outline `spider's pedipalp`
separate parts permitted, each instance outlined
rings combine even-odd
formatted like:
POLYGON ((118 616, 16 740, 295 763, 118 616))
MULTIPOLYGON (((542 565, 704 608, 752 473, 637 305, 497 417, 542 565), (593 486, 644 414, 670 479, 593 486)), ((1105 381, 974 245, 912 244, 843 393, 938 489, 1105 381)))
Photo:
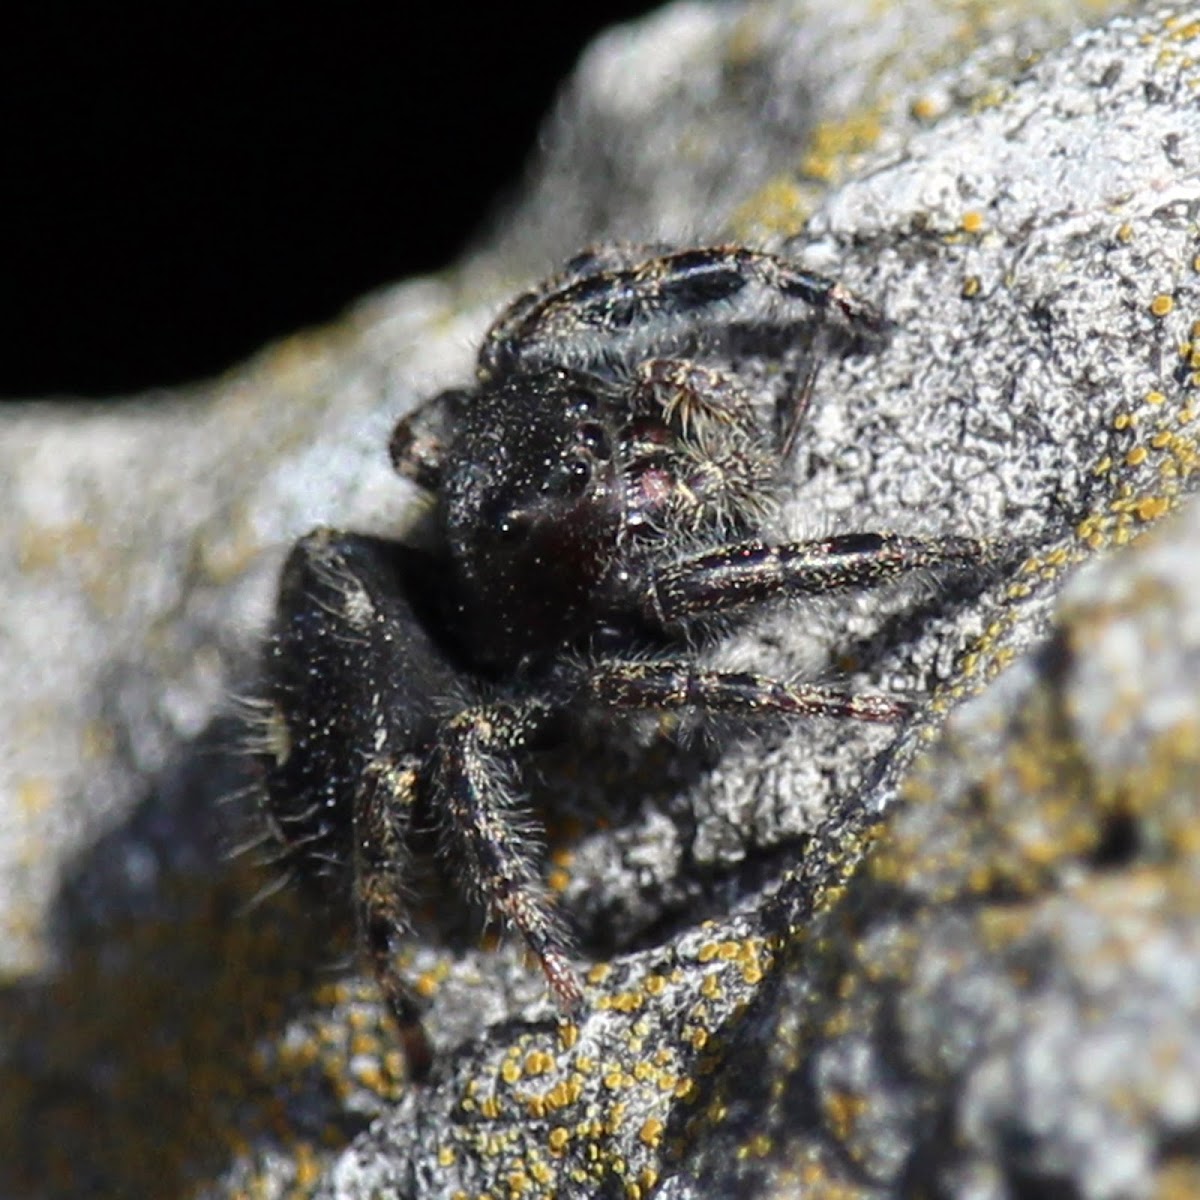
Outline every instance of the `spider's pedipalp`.
POLYGON ((396 471, 427 491, 436 492, 441 483, 447 444, 451 436, 451 425, 457 414, 460 405, 470 399, 470 393, 459 389, 451 389, 435 395, 395 425, 389 444, 389 456, 396 471))

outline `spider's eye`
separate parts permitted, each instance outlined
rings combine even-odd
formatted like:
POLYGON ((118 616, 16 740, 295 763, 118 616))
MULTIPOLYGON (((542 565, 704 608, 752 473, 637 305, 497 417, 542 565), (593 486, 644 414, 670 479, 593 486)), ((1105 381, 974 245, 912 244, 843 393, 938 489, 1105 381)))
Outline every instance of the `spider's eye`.
POLYGON ((592 476, 592 461, 583 455, 577 454, 566 459, 556 468, 547 484, 547 490, 551 495, 577 498, 586 491, 592 476))
POLYGON ((589 421, 581 424, 578 428, 578 438, 580 446, 584 449, 595 459, 601 461, 607 461, 611 456, 611 448, 609 436, 604 426, 596 422, 589 421))
POLYGON ((531 523, 529 515, 519 510, 509 510, 499 514, 493 521, 493 528, 499 541, 511 545, 518 543, 526 537, 529 531, 531 523))

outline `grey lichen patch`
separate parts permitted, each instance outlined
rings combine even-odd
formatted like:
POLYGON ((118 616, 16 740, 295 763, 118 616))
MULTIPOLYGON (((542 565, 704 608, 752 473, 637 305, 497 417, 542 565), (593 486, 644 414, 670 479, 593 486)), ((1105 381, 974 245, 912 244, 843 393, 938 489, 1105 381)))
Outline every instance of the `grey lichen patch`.
MULTIPOLYGON (((1106 532, 1106 508, 1124 497, 1133 521, 1153 519, 1158 491, 1194 471, 1194 384, 1186 367, 1198 312, 1194 217, 1195 184, 1186 167, 1197 155, 1194 125, 1170 96, 1194 90, 1190 71, 1177 64, 1164 75, 1158 42, 1171 34, 1163 18, 1119 23, 1078 39, 1067 52, 1046 56, 1022 75, 1002 101, 980 113, 955 114, 906 140, 902 152, 841 189, 814 223, 815 230, 872 241, 872 272, 902 330, 888 366, 920 380, 920 396, 937 392, 936 421, 957 421, 963 450, 940 478, 932 460, 908 487, 938 499, 986 489, 996 512, 1056 515, 1070 529, 1093 516, 1084 539, 1106 532), (910 319, 936 303, 941 318, 934 328, 912 329, 910 319), (988 463, 993 438, 1010 448, 1005 464, 988 463), (1151 128, 1155 151, 1139 150, 1151 128), (961 282, 979 281, 965 298, 961 282)), ((889 402, 872 410, 890 414, 912 394, 888 381, 889 402)))
MULTIPOLYGON (((997 5, 917 2, 890 4, 886 11, 866 2, 828 8, 820 22, 806 22, 800 4, 759 6, 745 15, 738 26, 738 61, 765 57, 781 75, 799 76, 798 68, 779 67, 779 62, 804 63, 804 78, 812 81, 810 120, 786 170, 772 177, 735 207, 730 223, 737 236, 752 239, 787 237, 800 233, 830 187, 853 177, 868 164, 899 153, 919 127, 935 127, 952 112, 969 113, 1003 102, 1014 80, 1065 38, 1128 8, 1127 4, 1110 2, 1084 6, 1056 2, 997 5), (789 48, 782 56, 776 48, 782 38, 789 48)), ((964 213, 963 231, 974 231, 976 214, 964 213)), ((963 280, 967 296, 979 285, 969 275, 963 280)))
POLYGON ((1095 1198, 1156 1194, 1182 1170, 1176 1148, 1200 1120, 1200 856, 1194 803, 1200 783, 1200 634, 1194 615, 1200 576, 1200 507, 1192 502, 1175 521, 1089 573, 1069 589, 1048 644, 960 712, 902 789, 901 803, 873 830, 863 867, 823 911, 805 913, 780 956, 778 991, 734 1033, 721 1079, 736 1119, 697 1148, 689 1173, 722 1195, 789 1196, 800 1185, 864 1195, 908 1193, 1009 1196, 1010 1180, 1095 1198), (769 1064, 753 1083, 734 1065, 766 1055, 769 1064))

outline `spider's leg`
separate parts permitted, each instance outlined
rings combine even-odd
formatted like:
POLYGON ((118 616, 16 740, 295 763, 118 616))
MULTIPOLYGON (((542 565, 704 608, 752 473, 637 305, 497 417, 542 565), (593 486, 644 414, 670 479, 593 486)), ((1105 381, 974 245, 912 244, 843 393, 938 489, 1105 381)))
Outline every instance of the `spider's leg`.
POLYGON ((860 341, 875 342, 886 332, 887 322, 879 311, 831 279, 802 269, 780 256, 735 246, 716 246, 663 253, 639 263, 609 268, 603 265, 550 283, 514 303, 490 329, 479 352, 478 371, 484 381, 516 368, 531 369, 552 364, 581 367, 600 366, 616 357, 670 343, 672 339, 729 324, 785 326, 801 323, 831 323, 860 341))
POLYGON ((434 795, 440 821, 441 849, 445 860, 463 871, 465 884, 486 907, 489 915, 515 928, 539 962, 562 1010, 576 1012, 583 996, 567 954, 569 938, 540 879, 535 853, 539 841, 522 809, 513 758, 554 716, 541 701, 510 702, 469 707, 444 723, 432 756, 434 795))
POLYGON ((880 723, 897 722, 911 713, 911 705, 903 699, 869 693, 855 693, 819 685, 799 684, 753 673, 702 669, 685 660, 646 661, 602 660, 590 668, 585 681, 586 693, 593 700, 616 708, 670 710, 684 709, 749 716, 770 714, 844 718, 880 723))
POLYGON ((959 536, 912 536, 872 533, 852 533, 821 539, 779 544, 751 540, 692 555, 655 573, 640 600, 645 616, 667 624, 691 618, 730 611, 786 596, 815 595, 880 586, 913 572, 946 566, 980 564, 990 558, 994 547, 982 540, 959 536))
POLYGON ((368 763, 355 797, 354 826, 354 858, 356 914, 361 937, 377 980, 398 1025, 411 1075, 420 1077, 427 1073, 432 1057, 418 1007, 396 966, 402 940, 409 929, 401 883, 408 858, 406 838, 417 793, 419 759, 410 755, 397 763, 383 757, 368 763))
POLYGON ((496 366, 510 357, 500 347, 517 339, 526 319, 549 299, 581 280, 606 276, 615 271, 630 270, 667 252, 669 248, 666 244, 646 243, 599 243, 584 248, 565 263, 561 270, 541 281, 509 302, 493 322, 486 335, 479 360, 481 378, 488 379, 496 374, 496 366))
POLYGON ((570 258, 564 265, 556 281, 560 285, 567 280, 593 276, 599 273, 635 267, 642 263, 671 252, 672 244, 664 242, 599 242, 588 245, 570 258))
POLYGON ((463 404, 470 401, 472 392, 462 389, 450 389, 434 396, 399 421, 393 430, 389 445, 390 458, 397 472, 428 491, 436 491, 441 482, 448 432, 463 404))
POLYGON ((347 879, 368 953, 389 1003, 400 1024, 414 1075, 430 1057, 413 1003, 395 969, 395 950, 407 927, 400 888, 407 857, 404 843, 414 783, 413 762, 438 730, 432 698, 458 688, 460 675, 423 624, 417 582, 430 578, 434 562, 421 552, 366 536, 319 528, 296 543, 283 569, 276 627, 267 651, 267 733, 260 756, 264 774, 264 808, 285 855, 302 873, 347 879))
POLYGON ((787 389, 780 397, 775 411, 775 435, 780 461, 786 463, 790 460, 800 431, 808 411, 824 351, 823 339, 819 334, 805 365, 804 375, 795 387, 787 389))

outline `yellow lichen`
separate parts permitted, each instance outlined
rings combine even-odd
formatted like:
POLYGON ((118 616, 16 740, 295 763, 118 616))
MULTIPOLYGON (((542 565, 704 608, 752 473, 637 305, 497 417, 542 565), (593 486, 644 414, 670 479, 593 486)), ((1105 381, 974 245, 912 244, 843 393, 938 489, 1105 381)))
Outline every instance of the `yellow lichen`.
POLYGON ((651 1148, 657 1148, 661 1141, 665 1127, 662 1121, 655 1117, 650 1117, 643 1124, 639 1132, 639 1139, 642 1143, 651 1148))

